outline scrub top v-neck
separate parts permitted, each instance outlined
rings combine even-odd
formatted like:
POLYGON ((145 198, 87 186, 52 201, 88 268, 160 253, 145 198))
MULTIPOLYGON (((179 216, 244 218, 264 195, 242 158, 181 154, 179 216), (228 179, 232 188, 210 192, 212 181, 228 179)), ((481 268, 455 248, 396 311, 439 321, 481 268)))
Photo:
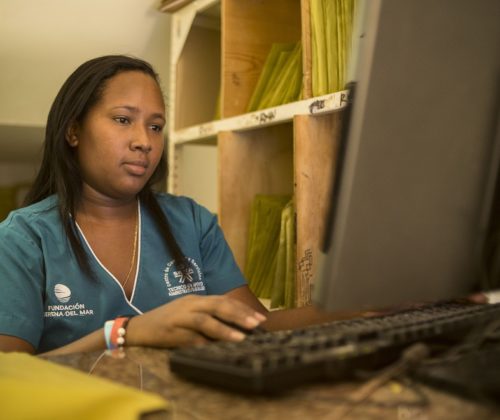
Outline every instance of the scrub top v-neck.
POLYGON ((136 239, 137 253, 136 263, 132 274, 132 278, 127 279, 133 285, 131 294, 128 298, 124 286, 99 258, 94 251, 81 227, 76 223, 77 228, 80 236, 87 249, 88 252, 95 263, 107 274, 109 281, 113 281, 122 289, 126 299, 131 304, 134 294, 137 281, 137 276, 141 260, 141 255, 140 251, 141 247, 141 218, 140 203, 138 200, 137 207, 138 220, 137 223, 137 235, 136 239))

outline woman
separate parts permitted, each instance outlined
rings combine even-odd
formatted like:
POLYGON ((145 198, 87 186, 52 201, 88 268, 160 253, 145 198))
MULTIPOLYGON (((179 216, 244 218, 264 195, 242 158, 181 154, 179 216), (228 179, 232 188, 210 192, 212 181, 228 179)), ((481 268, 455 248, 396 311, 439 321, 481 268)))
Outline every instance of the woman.
POLYGON ((83 63, 65 82, 53 103, 48 117, 43 159, 40 170, 26 201, 27 206, 12 213, 0 226, 0 350, 58 354, 120 346, 118 331, 127 345, 166 347, 200 344, 210 339, 240 341, 246 336, 237 328, 252 329, 263 323, 266 328, 277 329, 303 325, 323 318, 312 308, 268 313, 249 289, 233 258, 214 217, 208 211, 187 198, 154 193, 151 187, 164 177, 166 169, 163 152, 163 128, 165 124, 165 107, 157 76, 149 64, 141 60, 124 56, 105 56, 83 63))

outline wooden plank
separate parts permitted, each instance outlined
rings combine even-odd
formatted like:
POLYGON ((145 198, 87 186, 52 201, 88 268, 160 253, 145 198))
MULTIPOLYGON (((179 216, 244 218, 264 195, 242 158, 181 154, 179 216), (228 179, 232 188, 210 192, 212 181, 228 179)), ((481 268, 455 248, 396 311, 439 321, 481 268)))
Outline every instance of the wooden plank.
POLYGON ((160 12, 167 13, 172 13, 184 7, 193 1, 194 0, 163 0, 158 8, 160 12))
POLYGON ((348 95, 347 90, 326 95, 290 103, 249 113, 206 123, 171 132, 170 135, 170 140, 178 144, 193 141, 197 142, 203 139, 213 136, 222 131, 247 130, 292 121, 295 115, 314 115, 332 112, 345 107, 347 103, 348 95))
POLYGON ((317 259, 320 245, 323 237, 325 218, 330 202, 330 194, 333 178, 333 172, 336 159, 339 140, 342 112, 337 112, 329 114, 316 116, 295 116, 294 121, 294 134, 295 152, 294 157, 295 175, 295 188, 297 235, 296 260, 297 268, 296 299, 297 306, 303 306, 311 303, 311 293, 313 277, 317 268, 317 259))
POLYGON ((312 45, 311 29, 310 6, 310 0, 301 0, 301 14, 302 36, 302 59, 303 75, 302 98, 307 99, 312 97, 312 45))
POLYGON ((249 101, 257 82, 264 62, 270 49, 272 43, 283 42, 298 42, 301 38, 300 0, 224 0, 222 5, 222 116, 225 118, 245 113, 249 101))
POLYGON ((245 267, 251 204, 256 194, 293 194, 293 131, 292 124, 288 123, 256 130, 241 132, 221 132, 218 139, 219 155, 219 220, 227 240, 241 269, 245 267))

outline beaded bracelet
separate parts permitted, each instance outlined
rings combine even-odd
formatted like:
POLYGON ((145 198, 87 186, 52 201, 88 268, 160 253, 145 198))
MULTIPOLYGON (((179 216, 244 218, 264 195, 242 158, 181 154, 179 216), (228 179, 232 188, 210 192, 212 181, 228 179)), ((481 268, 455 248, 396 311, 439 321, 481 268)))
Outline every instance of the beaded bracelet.
POLYGON ((107 320, 104 326, 104 332, 106 344, 107 348, 111 350, 118 349, 122 349, 125 344, 126 328, 130 318, 126 317, 119 317, 114 320, 108 321, 107 320))

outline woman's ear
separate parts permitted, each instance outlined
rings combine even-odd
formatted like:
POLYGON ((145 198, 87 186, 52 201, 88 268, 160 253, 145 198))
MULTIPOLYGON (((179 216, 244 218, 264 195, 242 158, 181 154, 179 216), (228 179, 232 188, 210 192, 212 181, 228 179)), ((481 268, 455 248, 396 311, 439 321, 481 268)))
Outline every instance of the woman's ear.
POLYGON ((78 145, 78 139, 77 128, 76 123, 71 123, 68 128, 66 132, 66 140, 71 147, 77 147, 78 145))

